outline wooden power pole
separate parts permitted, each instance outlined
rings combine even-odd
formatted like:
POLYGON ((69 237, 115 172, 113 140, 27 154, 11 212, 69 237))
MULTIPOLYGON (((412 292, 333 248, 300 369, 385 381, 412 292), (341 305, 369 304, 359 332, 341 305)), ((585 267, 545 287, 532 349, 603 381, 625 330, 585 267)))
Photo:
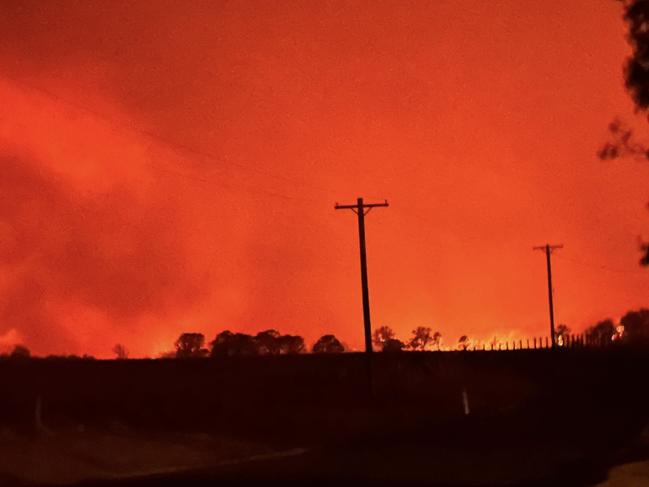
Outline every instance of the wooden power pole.
POLYGON ((551 339, 551 345, 553 349, 556 348, 555 328, 554 319, 553 294, 551 262, 551 254, 553 250, 563 248, 563 244, 555 245, 545 244, 547 245, 533 247, 533 250, 540 250, 544 251, 546 255, 548 288, 549 304, 549 308, 551 339))
POLYGON ((373 207, 389 207, 387 200, 382 203, 364 203, 363 198, 359 197, 356 204, 352 205, 340 205, 336 203, 335 210, 344 209, 349 209, 353 211, 357 214, 358 220, 359 243, 360 249, 360 260, 362 293, 363 315, 365 339, 365 349, 368 354, 372 353, 372 335, 370 315, 369 295, 367 270, 366 253, 365 222, 365 217, 373 207))

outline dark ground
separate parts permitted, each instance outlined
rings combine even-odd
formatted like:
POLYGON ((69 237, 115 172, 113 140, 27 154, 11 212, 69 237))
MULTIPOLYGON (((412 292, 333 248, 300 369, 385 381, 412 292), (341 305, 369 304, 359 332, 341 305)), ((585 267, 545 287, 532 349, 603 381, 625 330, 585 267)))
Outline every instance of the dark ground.
POLYGON ((490 428, 469 422, 454 431, 438 431, 436 437, 432 431, 393 433, 316 447, 304 453, 289 450, 285 456, 276 459, 262 460, 199 470, 189 473, 151 476, 117 482, 113 481, 85 482, 79 486, 96 487, 109 485, 139 486, 167 485, 171 486, 264 485, 272 481, 273 485, 352 485, 473 486, 544 485, 592 486, 606 480, 608 468, 615 463, 641 457, 648 458, 646 448, 632 448, 616 445, 614 454, 610 449, 614 444, 590 443, 552 434, 545 434, 534 437, 502 434, 490 428))
POLYGON ((216 436, 224 434, 261 443, 278 452, 288 451, 290 455, 277 458, 258 457, 239 463, 222 464, 187 472, 117 480, 87 481, 83 486, 116 485, 289 485, 562 485, 589 486, 605 480, 610 465, 647 457, 645 432, 649 419, 649 392, 646 383, 649 361, 646 351, 624 349, 592 350, 379 354, 374 359, 374 397, 369 397, 366 362, 362 355, 275 357, 222 361, 149 361, 53 363, 41 360, 23 364, 0 364, 0 385, 15 391, 12 410, 5 401, 5 419, 28 428, 30 417, 24 413, 35 396, 43 397, 43 422, 54 428, 79 421, 99 427, 117 418, 133 431, 200 430, 216 436), (465 415, 461 391, 466 390, 471 411, 465 415), (299 455, 294 448, 306 449, 299 455))

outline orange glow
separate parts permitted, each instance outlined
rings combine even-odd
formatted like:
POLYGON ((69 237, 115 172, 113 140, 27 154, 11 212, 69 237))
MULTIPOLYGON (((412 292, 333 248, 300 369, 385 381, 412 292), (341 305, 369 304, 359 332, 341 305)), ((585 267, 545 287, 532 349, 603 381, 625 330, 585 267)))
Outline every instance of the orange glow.
POLYGON ((613 116, 634 120, 621 75, 626 46, 619 5, 609 1, 533 2, 431 2, 281 3, 266 8, 262 2, 187 4, 81 2, 64 5, 22 2, 6 6, 0 21, 0 104, 0 345, 20 339, 36 353, 87 353, 108 358, 115 343, 124 343, 133 356, 154 356, 171 348, 181 331, 200 331, 210 340, 223 329, 251 332, 269 328, 304 336, 309 347, 321 334, 333 333, 353 348, 362 349, 362 319, 355 215, 333 211, 334 202, 349 203, 358 196, 390 202, 390 208, 367 215, 369 281, 373 326, 390 325, 404 341, 418 325, 441 331, 444 346, 454 348, 463 333, 477 343, 548 335, 545 259, 531 247, 549 242, 565 244, 553 257, 556 319, 577 333, 596 321, 646 304, 649 272, 638 267, 638 235, 648 236, 648 167, 627 161, 602 163, 595 156, 613 116))

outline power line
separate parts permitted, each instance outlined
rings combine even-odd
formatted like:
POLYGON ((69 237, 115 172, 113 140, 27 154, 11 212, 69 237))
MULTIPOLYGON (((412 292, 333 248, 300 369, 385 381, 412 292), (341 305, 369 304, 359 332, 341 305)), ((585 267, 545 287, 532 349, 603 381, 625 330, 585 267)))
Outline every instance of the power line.
POLYGON ((258 187, 243 186, 235 187, 222 181, 213 179, 213 178, 184 173, 173 169, 165 168, 159 165, 154 165, 152 161, 150 165, 154 170, 184 178, 196 182, 207 184, 215 184, 221 187, 234 191, 240 191, 242 190, 251 193, 258 193, 277 198, 294 201, 306 201, 313 202, 318 201, 314 198, 300 197, 292 196, 258 187))
POLYGON ((631 274, 642 274, 649 275, 649 271, 638 269, 634 270, 628 269, 620 269, 602 265, 598 264, 591 264, 561 255, 560 259, 585 267, 593 269, 602 270, 609 272, 631 274))
MULTIPOLYGON (((134 132, 161 143, 175 151, 187 153, 213 161, 237 167, 245 171, 253 172, 263 176, 286 182, 296 186, 300 186, 332 195, 337 194, 333 190, 295 180, 291 178, 228 159, 206 150, 199 149, 172 140, 154 132, 120 122, 100 112, 56 94, 47 89, 7 75, 2 76, 20 86, 39 93, 75 109, 89 114, 105 122, 114 129, 124 132, 134 132)), ((267 192, 271 196, 289 198, 291 197, 279 193, 267 192)), ((223 170, 223 168, 213 169, 209 170, 212 174, 216 170, 223 170)), ((190 179, 187 174, 177 175, 190 179)))

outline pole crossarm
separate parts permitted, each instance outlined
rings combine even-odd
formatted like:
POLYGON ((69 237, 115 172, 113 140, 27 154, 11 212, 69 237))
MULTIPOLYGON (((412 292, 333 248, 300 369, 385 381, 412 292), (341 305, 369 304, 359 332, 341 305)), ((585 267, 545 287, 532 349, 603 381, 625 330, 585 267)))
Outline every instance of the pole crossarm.
POLYGON ((563 248, 563 244, 552 245, 546 244, 547 245, 537 246, 533 247, 533 250, 537 250, 546 251, 547 248, 551 251, 557 249, 561 249, 563 248))
MULTIPOLYGON (((382 207, 388 207, 389 205, 386 199, 383 203, 366 203, 362 202, 361 204, 363 209, 365 208, 382 207)), ((356 210, 359 208, 359 204, 345 205, 341 205, 336 202, 334 209, 338 210, 341 209, 347 209, 356 210)))

